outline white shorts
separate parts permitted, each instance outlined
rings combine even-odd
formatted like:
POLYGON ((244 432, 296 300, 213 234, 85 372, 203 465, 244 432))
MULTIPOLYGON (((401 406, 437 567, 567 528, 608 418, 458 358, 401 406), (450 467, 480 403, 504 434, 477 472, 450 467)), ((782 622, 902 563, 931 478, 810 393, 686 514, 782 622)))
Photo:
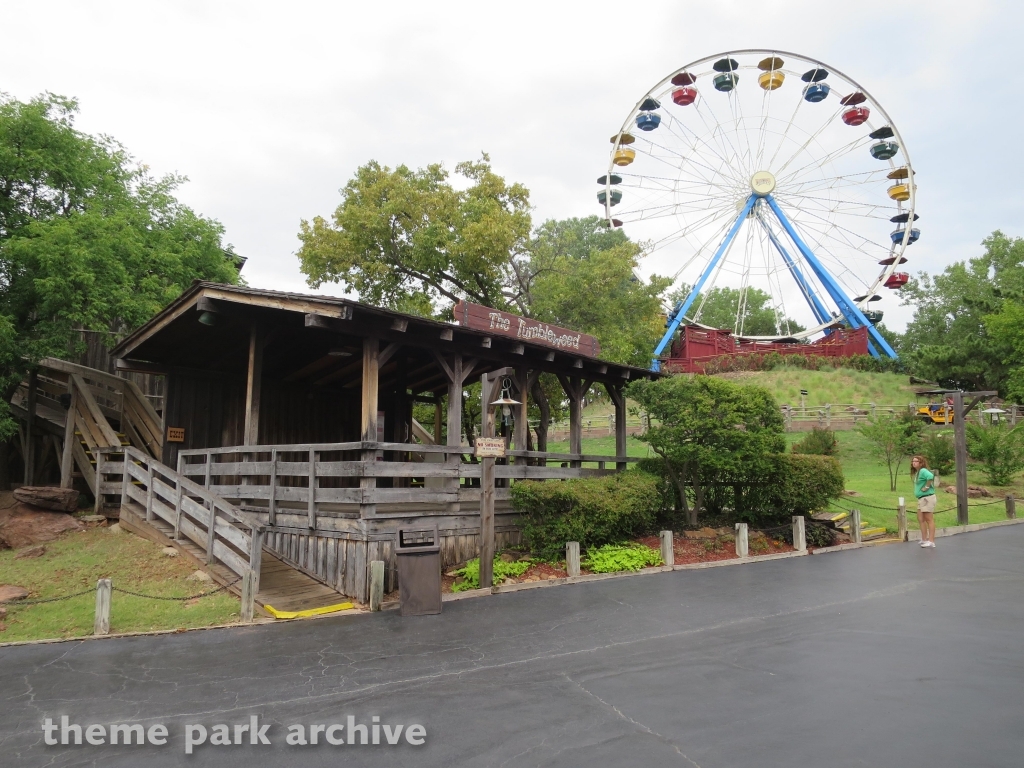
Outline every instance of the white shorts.
POLYGON ((918 513, 934 514, 936 507, 936 496, 934 493, 922 497, 918 499, 918 513))

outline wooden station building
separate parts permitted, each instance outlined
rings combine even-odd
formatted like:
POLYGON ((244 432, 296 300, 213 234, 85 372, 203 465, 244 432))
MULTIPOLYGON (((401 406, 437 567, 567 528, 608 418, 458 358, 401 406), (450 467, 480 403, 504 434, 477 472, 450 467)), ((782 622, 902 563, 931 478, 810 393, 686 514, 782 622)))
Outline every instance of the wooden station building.
MULTIPOLYGON (((342 594, 366 600, 368 562, 380 559, 392 565, 396 530, 438 527, 444 567, 478 556, 480 541, 480 467, 463 441, 463 387, 475 380, 483 381, 483 436, 494 436, 494 400, 504 377, 512 381, 514 427, 508 457, 496 467, 495 528, 498 547, 518 541, 514 515, 508 503, 508 484, 518 479, 558 479, 614 472, 627 466, 624 385, 635 378, 657 376, 650 371, 599 360, 596 339, 473 304, 457 304, 455 325, 341 299, 199 282, 113 350, 119 369, 166 376, 160 461, 243 511, 265 531, 262 547, 342 594), (570 404, 570 449, 567 455, 527 451, 527 394, 540 373, 556 374, 570 404), (582 399, 592 385, 604 386, 615 406, 616 456, 590 456, 582 454, 582 399), (416 401, 435 403, 435 424, 423 426, 413 420, 412 407, 416 401)), ((394 568, 388 567, 386 590, 394 587, 394 568)))

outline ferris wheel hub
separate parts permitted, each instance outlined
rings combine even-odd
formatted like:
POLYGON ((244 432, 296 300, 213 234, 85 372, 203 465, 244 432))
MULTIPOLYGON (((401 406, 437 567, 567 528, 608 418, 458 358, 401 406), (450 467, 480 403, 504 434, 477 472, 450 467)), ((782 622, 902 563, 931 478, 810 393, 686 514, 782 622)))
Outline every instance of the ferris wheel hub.
POLYGON ((751 176, 750 183, 751 188, 754 194, 760 197, 766 196, 772 193, 776 186, 776 180, 774 176, 771 172, 762 170, 755 173, 751 176))

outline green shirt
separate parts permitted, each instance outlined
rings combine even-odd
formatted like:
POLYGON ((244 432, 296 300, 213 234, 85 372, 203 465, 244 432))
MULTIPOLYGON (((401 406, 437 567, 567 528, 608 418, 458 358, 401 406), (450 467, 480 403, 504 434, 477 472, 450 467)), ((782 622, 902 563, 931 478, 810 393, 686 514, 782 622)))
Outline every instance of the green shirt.
POLYGON ((921 498, 928 495, 932 495, 935 493, 934 484, 925 491, 924 486, 928 483, 934 480, 934 475, 929 469, 921 467, 917 473, 915 480, 915 498, 921 498))

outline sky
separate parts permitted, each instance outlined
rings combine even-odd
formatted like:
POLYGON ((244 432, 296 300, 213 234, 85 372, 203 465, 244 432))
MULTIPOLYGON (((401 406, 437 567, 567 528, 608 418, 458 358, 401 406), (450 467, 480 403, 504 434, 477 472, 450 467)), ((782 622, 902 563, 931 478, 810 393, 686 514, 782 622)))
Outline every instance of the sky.
MULTIPOLYGON (((898 126, 917 174, 921 238, 910 253, 910 270, 933 272, 981 252, 980 241, 995 229, 1021 237, 1024 167, 1019 135, 1024 118, 1024 68, 1018 63, 1024 5, 1009 0, 862 2, 717 0, 713 2, 519 2, 515 3, 309 2, 15 2, 0 0, 4 55, 0 64, 0 91, 24 101, 46 90, 80 100, 79 129, 114 136, 156 174, 176 172, 189 177, 178 197, 197 211, 224 224, 227 242, 248 259, 244 274, 251 286, 283 290, 308 291, 296 257, 300 220, 330 215, 340 201, 339 188, 367 161, 415 167, 442 161, 448 168, 487 152, 497 173, 530 188, 535 225, 547 219, 600 214, 593 181, 607 167, 608 140, 646 91, 683 64, 718 52, 746 48, 790 50, 830 64, 856 79, 875 96, 898 126)), ((901 329, 911 312, 886 297, 886 324, 901 329)), ((340 286, 326 285, 320 292, 341 294, 340 286)))

